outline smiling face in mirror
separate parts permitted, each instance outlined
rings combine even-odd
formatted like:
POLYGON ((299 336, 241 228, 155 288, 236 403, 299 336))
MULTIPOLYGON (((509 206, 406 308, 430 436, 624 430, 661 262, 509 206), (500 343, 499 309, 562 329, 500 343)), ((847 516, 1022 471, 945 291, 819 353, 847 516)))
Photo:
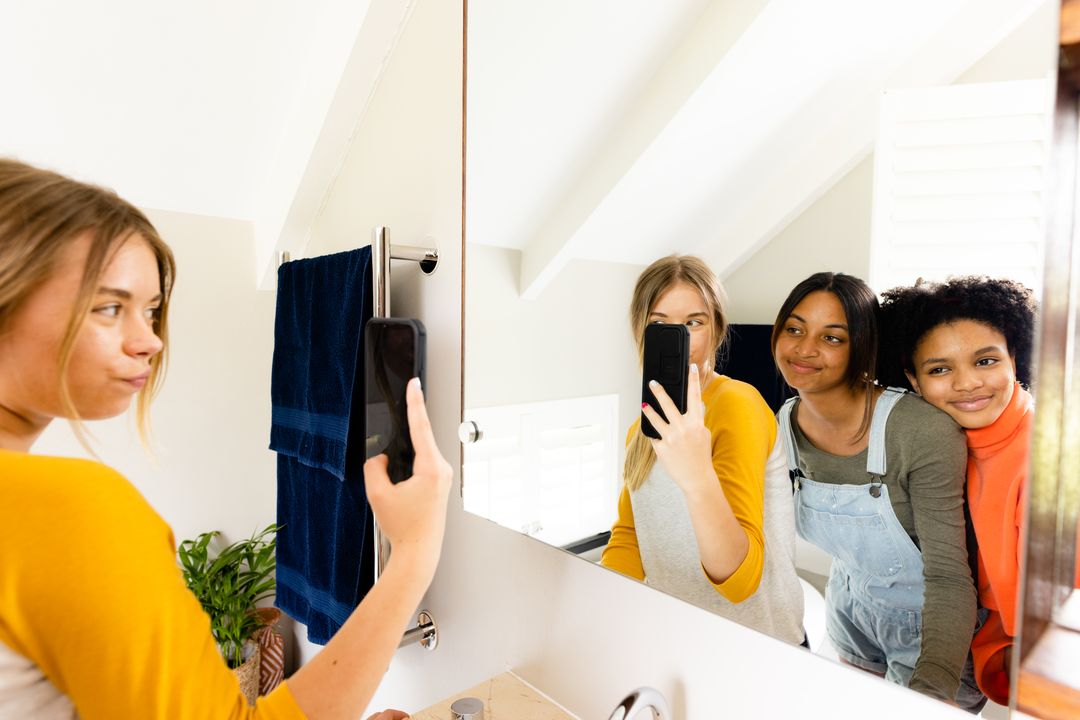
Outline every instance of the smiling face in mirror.
POLYGON ((848 363, 850 355, 847 319, 839 299, 831 292, 820 290, 809 294, 797 305, 783 324, 774 348, 776 363, 787 384, 801 394, 825 391, 847 384, 848 363))
MULTIPOLYGON (((483 436, 462 448, 464 509, 597 563, 617 530, 623 508, 638 509, 625 472, 634 451, 626 433, 641 416, 641 337, 648 322, 687 324, 692 358, 701 369, 707 427, 711 391, 745 382, 774 413, 794 389, 807 396, 865 386, 879 339, 858 329, 829 292, 808 294, 783 312, 789 322, 773 343, 772 326, 790 290, 814 272, 831 271, 866 279, 871 295, 927 277, 1012 271, 1029 287, 1039 276, 1049 86, 1044 81, 1055 62, 1057 3, 1038 1, 996 10, 976 0, 916 8, 842 0, 821 4, 625 0, 544 3, 470 0, 468 17, 466 278, 464 291, 463 420, 476 422, 483 436), (695 323, 710 302, 693 285, 673 284, 625 317, 638 277, 656 258, 674 254, 697 256, 724 287, 726 333, 710 334, 717 321, 695 323)), ((834 556, 798 537, 790 553, 764 542, 806 582, 808 607, 820 607, 834 556)), ((804 628, 812 651, 835 658, 821 613, 807 612, 800 631, 773 632, 744 617, 736 620, 797 644, 804 628)), ((712 610, 729 600, 709 583, 693 598, 654 572, 648 584, 712 610)), ((849 454, 864 415, 859 405, 837 446, 849 454)), ((769 462, 755 458, 767 510, 769 462)), ((688 526, 680 541, 693 550, 699 538, 688 526)), ((782 456, 774 460, 792 502, 782 456)), ((903 372, 887 383, 907 385, 903 372)))
POLYGON ((928 332, 919 343, 914 354, 915 373, 908 376, 913 388, 929 402, 949 414, 962 428, 973 429, 987 427, 999 418, 1011 400, 1016 379, 1015 360, 1010 356, 1004 335, 993 327, 971 320, 959 320, 939 325, 928 332))

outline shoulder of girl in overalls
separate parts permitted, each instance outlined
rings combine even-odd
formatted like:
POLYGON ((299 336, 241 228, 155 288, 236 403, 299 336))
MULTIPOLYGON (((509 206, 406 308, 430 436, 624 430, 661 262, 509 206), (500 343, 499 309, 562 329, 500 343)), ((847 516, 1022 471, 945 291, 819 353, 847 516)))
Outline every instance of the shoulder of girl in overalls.
POLYGON ((916 436, 923 438, 930 437, 936 438, 955 434, 959 438, 963 439, 963 431, 947 413, 932 405, 919 395, 911 391, 904 391, 903 395, 896 400, 893 410, 889 417, 887 428, 894 427, 894 420, 899 420, 910 427, 916 428, 917 432, 911 435, 912 441, 917 441, 916 436))
POLYGON ((888 387, 879 397, 879 401, 891 394, 896 398, 892 400, 894 412, 898 410, 902 415, 920 417, 933 418, 939 415, 949 418, 947 414, 930 404, 920 395, 912 391, 900 388, 888 387))

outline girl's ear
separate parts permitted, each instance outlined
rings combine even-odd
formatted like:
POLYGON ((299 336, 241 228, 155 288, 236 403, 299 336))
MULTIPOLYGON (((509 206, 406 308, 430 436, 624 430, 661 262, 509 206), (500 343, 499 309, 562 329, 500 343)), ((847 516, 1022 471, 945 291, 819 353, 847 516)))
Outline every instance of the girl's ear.
POLYGON ((919 387, 918 382, 915 376, 911 373, 905 370, 905 374, 908 380, 915 392, 921 395, 921 391, 919 387))

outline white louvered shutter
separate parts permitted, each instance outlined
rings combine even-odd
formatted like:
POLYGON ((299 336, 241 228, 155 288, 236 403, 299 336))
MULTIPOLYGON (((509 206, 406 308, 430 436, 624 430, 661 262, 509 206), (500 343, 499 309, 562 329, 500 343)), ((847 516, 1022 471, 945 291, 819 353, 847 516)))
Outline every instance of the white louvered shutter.
POLYGON ((951 275, 981 274, 1015 279, 1039 293, 1041 288, 1045 205, 1045 182, 1050 136, 1052 99, 1049 81, 1037 80, 895 90, 883 92, 875 162, 870 269, 870 285, 878 292, 919 279, 942 280, 951 275))

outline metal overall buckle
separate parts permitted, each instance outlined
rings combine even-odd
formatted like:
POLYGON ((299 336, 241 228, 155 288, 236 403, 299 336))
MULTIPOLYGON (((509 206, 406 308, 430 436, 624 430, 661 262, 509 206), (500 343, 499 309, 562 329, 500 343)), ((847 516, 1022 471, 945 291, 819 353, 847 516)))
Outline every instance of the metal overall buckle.
POLYGON ((800 468, 797 468, 789 470, 789 477, 793 487, 793 493, 801 489, 801 484, 800 479, 807 477, 802 472, 800 468))
POLYGON ((871 482, 869 489, 869 494, 875 498, 879 498, 881 496, 882 476, 874 476, 876 480, 871 482))

